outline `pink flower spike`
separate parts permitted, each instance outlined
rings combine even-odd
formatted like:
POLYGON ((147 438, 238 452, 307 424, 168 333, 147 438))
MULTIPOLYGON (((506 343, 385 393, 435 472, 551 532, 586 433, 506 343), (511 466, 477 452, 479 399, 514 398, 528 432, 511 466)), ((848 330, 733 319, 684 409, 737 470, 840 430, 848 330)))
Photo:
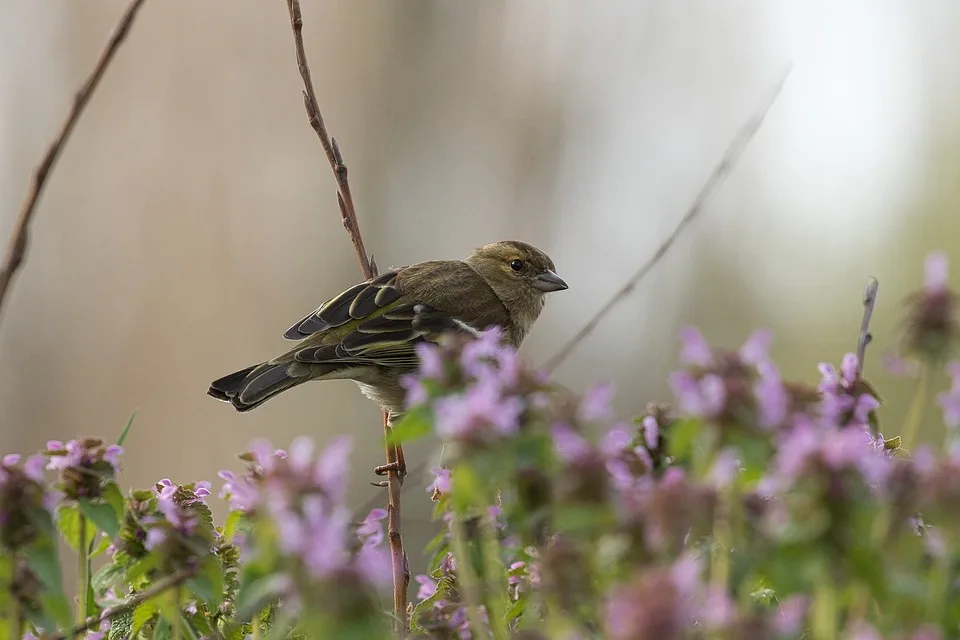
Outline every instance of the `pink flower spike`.
POLYGON ((698 329, 688 325, 681 330, 681 339, 683 344, 680 355, 680 359, 684 364, 704 366, 709 366, 713 359, 712 351, 709 345, 698 329))
POLYGON ((745 342, 738 352, 740 357, 746 364, 756 365, 769 359, 768 351, 773 340, 773 332, 767 329, 762 329, 753 333, 745 342))
POLYGON ((925 261, 925 267, 924 288, 928 293, 937 294, 944 292, 947 288, 948 283, 949 263, 948 259, 945 253, 938 251, 929 253, 925 261))

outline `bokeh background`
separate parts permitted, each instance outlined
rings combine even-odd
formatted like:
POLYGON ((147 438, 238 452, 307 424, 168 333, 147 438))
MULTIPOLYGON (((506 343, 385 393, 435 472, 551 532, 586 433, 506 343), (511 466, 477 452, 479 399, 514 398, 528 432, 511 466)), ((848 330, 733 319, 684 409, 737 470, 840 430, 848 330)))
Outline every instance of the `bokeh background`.
MULTIPOLYGON (((456 258, 491 240, 520 237, 549 251, 571 290, 554 296, 522 351, 535 364, 550 357, 658 246, 681 217, 735 134, 792 63, 792 74, 758 135, 696 223, 655 270, 556 371, 560 380, 578 391, 605 379, 617 383, 617 410, 629 417, 651 400, 670 398, 663 378, 675 366, 678 328, 693 322, 714 342, 736 347, 758 326, 776 331, 774 352, 787 376, 816 380, 816 364, 854 349, 867 275, 882 283, 867 373, 884 389, 880 355, 895 345, 904 295, 921 282, 923 255, 937 247, 960 259, 960 4, 953 2, 672 2, 541 0, 372 2, 303 0, 305 38, 321 108, 345 155, 367 245, 383 268, 433 258, 456 258)), ((202 2, 148 1, 56 167, 33 226, 28 262, 14 285, 0 325, 0 451, 30 452, 51 440, 94 434, 113 439, 135 409, 123 482, 143 487, 165 476, 180 482, 215 478, 254 437, 267 436, 281 447, 303 433, 323 444, 340 433, 356 436, 351 499, 358 507, 378 496, 370 469, 382 460, 378 411, 348 381, 303 386, 243 416, 204 395, 210 379, 279 353, 285 328, 359 277, 354 255, 337 215, 334 185, 325 157, 304 116, 287 9, 282 0, 209 0, 202 2)), ((127 2, 123 0, 3 0, 0 7, 0 225, 5 242, 34 167, 127 2)), ((416 568, 418 547, 432 531, 424 478, 412 477, 405 489, 406 539, 416 568)), ((884 430, 893 436, 909 392, 889 390, 884 430)), ((412 467, 435 453, 428 441, 407 450, 412 467)), ((936 435, 932 406, 926 433, 936 435)))

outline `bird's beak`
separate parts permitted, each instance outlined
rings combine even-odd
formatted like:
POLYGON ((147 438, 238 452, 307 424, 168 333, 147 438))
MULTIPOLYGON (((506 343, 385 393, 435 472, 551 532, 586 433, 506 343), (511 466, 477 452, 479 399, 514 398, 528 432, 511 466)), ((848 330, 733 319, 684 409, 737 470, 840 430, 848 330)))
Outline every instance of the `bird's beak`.
POLYGON ((533 287, 543 292, 554 292, 568 289, 568 285, 553 271, 547 270, 537 275, 532 282, 533 287))

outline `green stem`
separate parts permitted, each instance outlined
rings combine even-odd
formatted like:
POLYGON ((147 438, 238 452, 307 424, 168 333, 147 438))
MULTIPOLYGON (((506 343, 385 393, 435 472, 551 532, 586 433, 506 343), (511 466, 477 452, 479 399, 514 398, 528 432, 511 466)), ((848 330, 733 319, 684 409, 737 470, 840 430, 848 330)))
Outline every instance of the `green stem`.
MULTIPOLYGON (((457 562, 457 577, 463 588, 463 593, 472 637, 482 637, 484 625, 479 613, 479 608, 481 601, 478 577, 472 565, 466 542, 466 532, 461 515, 457 514, 455 519, 454 535, 452 541, 457 562)), ((494 629, 497 625, 491 625, 494 629)))
POLYGON ((934 624, 938 624, 943 616, 943 610, 945 598, 949 584, 949 559, 938 558, 931 570, 931 574, 928 583, 929 594, 926 605, 926 620, 934 624))
POLYGON ((79 518, 78 563, 77 596, 78 607, 76 614, 76 620, 79 626, 83 624, 87 621, 89 585, 89 557, 88 544, 86 538, 86 520, 85 516, 81 514, 79 518))
POLYGON ((909 411, 901 440, 901 448, 909 452, 913 447, 914 442, 916 439, 923 416, 926 404, 927 386, 929 376, 927 364, 921 364, 918 383, 909 411))
POLYGON ((824 575, 817 585, 814 594, 814 598, 812 606, 813 611, 812 630, 811 637, 815 640, 834 640, 838 639, 837 630, 837 601, 838 595, 834 584, 829 575, 824 575))
POLYGON ((182 635, 182 620, 183 616, 181 608, 181 588, 179 585, 175 588, 174 593, 175 605, 179 614, 174 616, 172 621, 171 619, 172 633, 173 640, 180 640, 182 635))
POLYGON ((506 597, 506 586, 500 579, 504 574, 503 568, 499 560, 500 551, 496 536, 496 532, 492 516, 482 519, 483 524, 481 530, 486 586, 488 616, 494 637, 498 640, 505 640, 508 636, 506 616, 507 606, 505 601, 506 597))
POLYGON ((729 582, 730 566, 729 550, 731 546, 732 531, 731 512, 732 500, 730 494, 731 490, 729 489, 720 494, 716 514, 714 528, 713 552, 711 560, 711 580, 715 588, 727 591, 729 582))

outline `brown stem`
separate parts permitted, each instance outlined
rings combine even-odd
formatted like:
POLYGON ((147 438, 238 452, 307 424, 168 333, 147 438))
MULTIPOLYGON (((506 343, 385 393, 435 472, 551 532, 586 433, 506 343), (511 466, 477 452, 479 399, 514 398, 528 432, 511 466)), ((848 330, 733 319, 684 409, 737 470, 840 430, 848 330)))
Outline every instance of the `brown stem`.
POLYGON ((297 62, 304 86, 303 99, 309 123, 316 133, 327 157, 338 186, 338 201, 342 222, 354 246, 364 278, 371 278, 376 276, 372 261, 367 255, 360 230, 347 177, 348 171, 336 142, 328 134, 317 100, 304 48, 302 33, 302 19, 299 0, 287 0, 294 37, 297 62))
MULTIPOLYGON (((337 183, 337 199, 342 222, 354 247, 363 276, 368 280, 378 274, 376 263, 366 252, 359 226, 348 180, 348 171, 337 143, 328 133, 317 100, 304 48, 302 33, 303 24, 299 0, 287 0, 294 40, 297 61, 304 88, 303 99, 309 123, 317 135, 327 157, 337 183)), ((400 495, 403 467, 402 448, 387 443, 385 472, 387 477, 388 501, 388 536, 392 560, 394 588, 393 592, 394 608, 398 635, 406 635, 407 592, 409 581, 409 571, 401 537, 401 502, 400 495)), ((384 411, 384 435, 388 435, 391 428, 390 416, 384 411)))
POLYGON ((869 329, 877 298, 879 288, 879 284, 876 278, 870 276, 865 287, 863 299, 863 305, 864 309, 858 342, 857 354, 859 371, 862 374, 867 346, 869 345, 873 337, 869 329))
POLYGON ((747 145, 759 129, 767 113, 779 94, 790 72, 788 68, 764 104, 739 131, 719 163, 713 170, 692 204, 670 235, 658 248, 652 257, 637 270, 572 338, 566 342, 546 364, 545 369, 552 370, 570 355, 573 350, 596 329, 602 319, 635 288, 644 277, 659 263, 686 228, 701 212, 705 204, 714 191, 730 173, 747 145))
POLYGON ((106 70, 129 31, 134 19, 145 0, 133 0, 119 20, 101 53, 91 73, 74 97, 70 111, 40 162, 34 169, 29 190, 20 210, 0 274, 0 307, 2 307, 13 278, 24 262, 28 243, 29 226, 52 169, 58 159, 65 144, 106 70))
POLYGON ((197 573, 195 568, 182 570, 156 582, 149 588, 139 593, 129 600, 114 607, 105 609, 99 616, 88 618, 86 622, 75 627, 67 633, 52 636, 52 640, 64 640, 68 638, 74 638, 100 625, 103 621, 108 620, 134 609, 141 604, 171 589, 178 588, 197 573))

